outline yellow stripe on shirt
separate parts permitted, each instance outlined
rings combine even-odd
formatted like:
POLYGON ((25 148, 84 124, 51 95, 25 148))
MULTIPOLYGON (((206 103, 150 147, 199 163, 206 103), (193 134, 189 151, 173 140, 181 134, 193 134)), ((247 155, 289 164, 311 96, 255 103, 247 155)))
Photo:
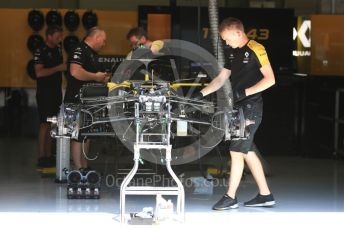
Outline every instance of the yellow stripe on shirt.
POLYGON ((270 64, 267 53, 264 46, 257 42, 253 40, 250 40, 247 45, 256 55, 262 67, 263 66, 269 64, 270 64))
POLYGON ((161 40, 157 40, 153 42, 152 41, 151 48, 152 52, 154 50, 155 52, 159 52, 164 46, 164 42, 161 40))

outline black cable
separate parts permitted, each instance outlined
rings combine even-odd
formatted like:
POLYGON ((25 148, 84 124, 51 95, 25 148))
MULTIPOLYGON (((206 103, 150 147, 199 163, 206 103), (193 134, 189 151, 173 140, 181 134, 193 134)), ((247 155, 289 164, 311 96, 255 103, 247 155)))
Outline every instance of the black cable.
POLYGON ((219 48, 219 44, 220 36, 218 32, 217 41, 217 47, 216 58, 218 61, 219 48))

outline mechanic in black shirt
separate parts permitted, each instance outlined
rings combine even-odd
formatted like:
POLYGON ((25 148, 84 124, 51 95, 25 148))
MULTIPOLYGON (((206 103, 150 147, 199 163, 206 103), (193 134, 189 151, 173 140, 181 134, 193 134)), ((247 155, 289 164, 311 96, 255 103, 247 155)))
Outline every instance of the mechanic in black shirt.
POLYGON ((34 58, 34 67, 37 78, 37 86, 36 97, 40 124, 38 138, 38 166, 41 167, 54 166, 54 159, 52 156, 52 139, 50 135, 50 123, 47 122, 47 118, 58 114, 60 106, 62 102, 62 91, 61 87, 62 83, 62 71, 66 71, 66 64, 63 63, 62 51, 60 45, 63 35, 62 27, 57 26, 52 26, 46 29, 46 40, 44 45, 35 51, 34 58))
POLYGON ((228 188, 227 192, 213 207, 214 210, 222 210, 238 207, 236 193, 240 183, 243 172, 245 162, 247 163, 258 186, 259 193, 256 197, 249 201, 244 203, 245 206, 255 207, 258 206, 273 206, 275 202, 274 198, 269 189, 260 160, 254 151, 254 142, 253 144, 254 135, 262 120, 263 103, 261 93, 263 91, 275 84, 275 77, 264 46, 255 41, 249 39, 245 33, 243 23, 239 20, 235 18, 227 18, 220 24, 219 29, 221 37, 229 47, 225 54, 226 62, 224 67, 220 72, 217 77, 213 79, 209 85, 201 90, 194 98, 200 99, 222 87, 227 79, 230 79, 233 91, 234 107, 242 107, 245 118, 256 122, 248 126, 251 135, 245 140, 231 140, 230 144, 231 168, 228 188))
MULTIPOLYGON (((110 77, 109 73, 104 72, 100 72, 101 67, 98 61, 98 56, 97 52, 105 46, 106 39, 106 35, 105 31, 97 27, 93 27, 88 31, 86 36, 84 40, 76 47, 72 53, 69 58, 68 65, 68 71, 67 86, 65 95, 64 99, 64 103, 80 103, 79 92, 83 85, 88 83, 101 82, 108 82, 110 77)), ((74 139, 71 143, 71 152, 73 161, 76 169, 83 169, 88 168, 87 160, 82 153, 82 140, 74 141, 74 139)), ((87 140, 84 146, 87 153, 89 146, 89 140, 87 140)))

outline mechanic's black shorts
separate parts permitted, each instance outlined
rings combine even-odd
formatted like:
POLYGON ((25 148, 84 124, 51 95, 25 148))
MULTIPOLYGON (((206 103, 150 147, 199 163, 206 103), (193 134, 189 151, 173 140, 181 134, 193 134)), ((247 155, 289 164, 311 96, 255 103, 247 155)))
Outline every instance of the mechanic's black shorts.
POLYGON ((37 106, 39 117, 40 124, 41 123, 45 123, 47 122, 47 118, 50 117, 58 115, 62 101, 62 94, 61 96, 57 95, 51 95, 43 93, 37 93, 36 96, 37 106))
POLYGON ((262 120, 263 108, 263 101, 261 97, 253 101, 249 101, 240 103, 240 105, 236 106, 235 107, 239 108, 240 106, 243 110, 244 115, 245 119, 247 119, 255 121, 255 124, 252 124, 248 126, 249 131, 250 135, 247 139, 235 140, 231 140, 230 143, 229 150, 232 151, 239 152, 247 154, 250 151, 254 151, 253 142, 255 134, 262 120))

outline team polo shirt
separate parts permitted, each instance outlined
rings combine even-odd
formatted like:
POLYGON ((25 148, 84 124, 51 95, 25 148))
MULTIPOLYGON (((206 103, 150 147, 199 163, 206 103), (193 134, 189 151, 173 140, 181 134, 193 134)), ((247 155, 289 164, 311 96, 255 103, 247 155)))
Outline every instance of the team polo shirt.
MULTIPOLYGON (((36 50, 34 54, 34 64, 42 64, 44 68, 51 68, 59 65, 63 63, 63 57, 61 47, 57 46, 53 48, 49 48, 46 44, 36 50)), ((51 75, 37 78, 37 95, 44 94, 49 94, 51 97, 59 95, 61 98, 62 93, 61 89, 62 79, 62 72, 56 72, 51 75)))
MULTIPOLYGON (((226 58, 224 68, 231 70, 230 80, 233 91, 233 93, 244 90, 254 85, 264 77, 260 71, 261 67, 270 63, 264 46, 257 42, 253 40, 249 40, 243 47, 239 48, 229 48, 225 50, 225 56, 226 58)), ((261 92, 253 95, 248 96, 246 100, 253 98, 261 97, 261 92)))
POLYGON ((97 73, 100 69, 100 65, 98 59, 98 54, 89 46, 88 46, 83 40, 73 51, 69 58, 68 65, 68 80, 64 102, 71 103, 75 103, 79 102, 79 92, 83 85, 89 83, 93 83, 96 81, 82 81, 78 79, 71 75, 70 70, 70 64, 77 64, 81 66, 85 70, 92 73, 97 73))

